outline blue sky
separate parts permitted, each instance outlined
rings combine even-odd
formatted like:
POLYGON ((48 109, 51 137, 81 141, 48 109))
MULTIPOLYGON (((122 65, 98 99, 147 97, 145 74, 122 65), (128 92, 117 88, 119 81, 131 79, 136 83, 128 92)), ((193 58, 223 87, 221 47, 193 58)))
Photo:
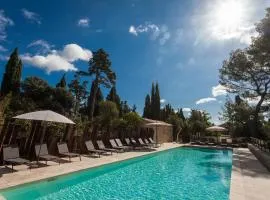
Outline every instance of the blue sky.
POLYGON ((24 65, 23 78, 35 75, 43 78, 53 85, 58 82, 63 73, 67 71, 67 80, 73 79, 74 70, 87 70, 87 60, 92 56, 91 52, 103 47, 110 55, 112 66, 117 75, 117 90, 123 100, 127 100, 130 105, 135 104, 141 113, 143 109, 145 95, 149 92, 153 81, 158 81, 163 102, 170 103, 176 108, 184 107, 187 112, 190 108, 206 110, 211 114, 214 122, 218 122, 218 114, 225 101, 226 93, 224 89, 218 85, 218 70, 222 65, 222 61, 227 58, 231 50, 246 47, 250 42, 250 36, 256 36, 253 24, 265 16, 265 7, 270 6, 270 0, 180 0, 171 0, 167 1, 159 0, 120 0, 114 1, 106 0, 86 0, 68 1, 59 0, 19 1, 1 1, 0 10, 0 73, 2 75, 7 58, 14 48, 18 46, 24 65))

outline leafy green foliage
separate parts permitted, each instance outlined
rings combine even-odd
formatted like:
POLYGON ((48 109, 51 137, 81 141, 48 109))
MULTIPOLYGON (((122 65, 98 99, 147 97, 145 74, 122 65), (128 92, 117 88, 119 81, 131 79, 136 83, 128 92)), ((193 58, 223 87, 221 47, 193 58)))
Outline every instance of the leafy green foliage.
POLYGON ((67 84, 66 85, 65 75, 66 74, 64 74, 61 79, 59 83, 56 84, 56 87, 60 87, 65 89, 67 84))
POLYGON ((160 99, 159 88, 158 83, 155 84, 153 83, 152 82, 151 97, 150 99, 150 95, 147 94, 146 98, 145 99, 145 104, 143 116, 144 117, 148 118, 153 119, 159 120, 161 116, 160 115, 160 99))
POLYGON ((22 62, 18 54, 18 49, 16 48, 10 56, 10 57, 6 65, 4 74, 2 79, 1 88, 1 95, 6 95, 10 92, 12 92, 16 94, 19 94, 20 90, 21 73, 22 69, 22 62))
POLYGON ((95 104, 98 89, 101 84, 107 88, 114 86, 116 80, 116 76, 114 72, 112 71, 111 66, 111 62, 109 59, 109 55, 102 49, 97 50, 99 51, 93 52, 93 56, 90 60, 89 63, 89 67, 87 72, 81 71, 80 74, 86 76, 94 76, 94 80, 92 84, 93 90, 93 92, 90 100, 89 113, 89 118, 91 122, 93 120, 95 104))
POLYGON ((258 96, 259 100, 255 107, 253 115, 256 128, 255 132, 259 134, 259 113, 261 109, 263 102, 270 97, 270 65, 269 67, 270 59, 270 35, 269 31, 270 27, 270 9, 268 8, 265 18, 261 20, 261 22, 256 25, 256 31, 259 33, 258 37, 254 37, 250 46, 242 50, 238 49, 231 53, 229 59, 224 61, 221 69, 220 70, 220 83, 226 87, 227 87, 229 92, 236 93, 240 96, 245 97, 254 98, 258 96))

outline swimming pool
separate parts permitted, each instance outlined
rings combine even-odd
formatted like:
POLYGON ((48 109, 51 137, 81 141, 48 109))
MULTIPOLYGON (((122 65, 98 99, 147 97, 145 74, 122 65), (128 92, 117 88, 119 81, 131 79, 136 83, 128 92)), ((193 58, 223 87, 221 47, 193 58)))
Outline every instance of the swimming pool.
POLYGON ((218 150, 198 148, 181 147, 163 152, 157 153, 103 166, 50 179, 43 181, 25 185, 6 190, 0 192, 6 199, 11 200, 25 199, 29 200, 34 199, 50 199, 54 200, 61 199, 66 199, 70 200, 77 199, 151 199, 166 199, 207 200, 214 199, 225 200, 229 199, 230 180, 232 164, 232 152, 229 150, 218 150))

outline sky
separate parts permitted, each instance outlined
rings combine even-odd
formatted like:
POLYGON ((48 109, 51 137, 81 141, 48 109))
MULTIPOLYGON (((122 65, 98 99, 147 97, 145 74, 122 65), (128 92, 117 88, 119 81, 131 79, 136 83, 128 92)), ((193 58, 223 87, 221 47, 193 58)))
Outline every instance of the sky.
MULTIPOLYGON (((23 1, 17 0, 9 1, 3 0, 0 6, 0 81, 8 58, 15 47, 19 48, 20 56, 23 62, 23 70, 22 79, 31 76, 38 76, 48 81, 50 85, 55 85, 65 72, 68 82, 72 79, 75 71, 88 69, 88 60, 92 57, 92 53, 102 47, 110 56, 113 69, 116 73, 117 77, 116 87, 119 95, 131 105, 135 104, 139 113, 143 112, 145 95, 150 92, 152 82, 159 82, 162 106, 169 102, 175 109, 183 108, 187 116, 191 109, 205 110, 210 113, 214 123, 219 123, 219 113, 225 102, 227 92, 219 83, 219 70, 222 66, 222 62, 229 57, 229 53, 234 49, 247 47, 251 41, 251 37, 257 37, 254 24, 264 17, 266 8, 270 6, 270 0, 167 0, 114 0, 56 0, 23 1)), ((108 90, 103 88, 104 95, 108 94, 108 90)))

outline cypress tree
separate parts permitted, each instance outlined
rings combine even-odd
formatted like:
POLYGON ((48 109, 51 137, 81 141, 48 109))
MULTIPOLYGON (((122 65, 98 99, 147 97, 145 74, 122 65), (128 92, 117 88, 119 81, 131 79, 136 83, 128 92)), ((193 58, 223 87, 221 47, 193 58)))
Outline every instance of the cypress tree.
POLYGON ((66 88, 66 84, 65 75, 67 74, 63 74, 62 78, 61 78, 59 83, 56 84, 56 87, 66 88))
POLYGON ((154 119, 155 117, 155 103, 156 105, 155 100, 155 87, 154 83, 152 83, 151 94, 151 107, 150 105, 151 111, 149 117, 149 118, 154 119))
POLYGON ((1 86, 1 95, 5 95, 9 93, 10 92, 17 94, 20 92, 20 85, 22 66, 22 62, 18 54, 18 50, 16 47, 15 49, 11 55, 6 65, 5 70, 2 81, 1 86))
POLYGON ((155 103, 154 107, 155 107, 154 112, 154 116, 155 118, 153 119, 160 119, 160 99, 159 88, 158 83, 156 83, 155 88, 155 103))
POLYGON ((180 109, 179 109, 177 113, 178 117, 184 121, 185 121, 185 116, 184 116, 182 108, 180 109))
POLYGON ((116 91, 116 87, 114 86, 113 86, 110 91, 106 98, 107 101, 111 101, 115 103, 116 104, 118 109, 120 108, 120 105, 121 101, 119 96, 116 91))
POLYGON ((151 118, 151 100, 149 94, 147 94, 145 100, 145 104, 144 108, 143 117, 147 118, 151 118))

